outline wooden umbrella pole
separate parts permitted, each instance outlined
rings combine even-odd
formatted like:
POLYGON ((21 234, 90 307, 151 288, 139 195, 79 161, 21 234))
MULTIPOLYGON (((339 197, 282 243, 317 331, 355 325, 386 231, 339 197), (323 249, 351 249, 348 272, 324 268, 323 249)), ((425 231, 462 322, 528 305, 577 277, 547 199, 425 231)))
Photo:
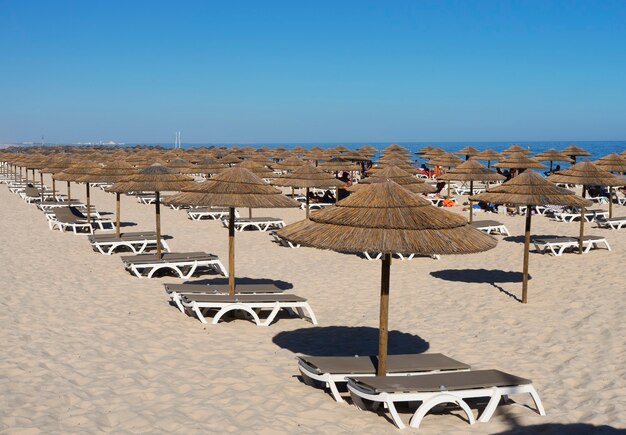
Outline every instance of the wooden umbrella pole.
POLYGON ((229 232, 229 262, 228 271, 229 275, 228 279, 229 285, 229 292, 230 296, 235 296, 235 208, 230 206, 229 211, 229 224, 228 228, 229 232))
POLYGON ((156 255, 157 259, 162 259, 160 239, 161 241, 161 231, 160 208, 160 192, 156 191, 155 194, 155 203, 156 225, 156 233, 157 247, 157 251, 156 255))
POLYGON ((581 207, 580 223, 579 244, 579 250, 578 254, 582 254, 583 252, 583 247, 584 227, 584 221, 585 223, 584 217, 585 211, 585 207, 581 207))
POLYGON ((249 208, 249 218, 252 218, 252 208, 249 207, 248 210, 249 208))
MULTIPOLYGON (((27 185, 29 180, 28 175, 28 171, 26 168, 25 175, 25 181, 27 185)), ((21 173, 21 168, 20 170, 20 175, 21 173)))
POLYGON ((306 190, 306 203, 305 216, 307 220, 309 217, 309 187, 307 187, 306 190))
POLYGON ((530 234, 531 226, 531 205, 527 205, 526 208, 525 234, 524 245, 523 270, 523 276, 522 299, 522 303, 528 303, 528 279, 529 257, 530 234))
POLYGON ((86 190, 87 210, 87 223, 90 224, 91 222, 91 213, 90 204, 91 206, 90 199, 90 185, 88 181, 86 184, 86 190))
POLYGON ((40 170, 39 175, 40 175, 41 191, 41 202, 45 201, 44 200, 44 185, 43 174, 40 170))
POLYGON ((609 186, 609 219, 612 218, 612 209, 613 209, 612 205, 613 199, 612 201, 613 193, 612 186, 609 186))
POLYGON ((57 201, 56 196, 56 189, 55 180, 56 179, 52 178, 52 191, 53 201, 55 202, 57 201))
POLYGON ((379 347, 377 373, 378 376, 386 376, 387 355, 388 341, 388 322, 389 300, 391 253, 385 253, 382 259, 381 284, 379 327, 379 347))
MULTIPOLYGON (((121 196, 119 192, 116 192, 116 237, 120 239, 120 196, 121 196)), ((160 240, 157 240, 157 245, 160 245, 160 240)))
MULTIPOLYGON (((473 220, 473 212, 472 201, 473 200, 469 199, 469 223, 471 224, 473 220)), ((473 180, 470 180, 470 196, 473 195, 473 180)))
POLYGON ((70 181, 67 181, 67 197, 68 207, 70 206, 71 202, 71 192, 70 181))

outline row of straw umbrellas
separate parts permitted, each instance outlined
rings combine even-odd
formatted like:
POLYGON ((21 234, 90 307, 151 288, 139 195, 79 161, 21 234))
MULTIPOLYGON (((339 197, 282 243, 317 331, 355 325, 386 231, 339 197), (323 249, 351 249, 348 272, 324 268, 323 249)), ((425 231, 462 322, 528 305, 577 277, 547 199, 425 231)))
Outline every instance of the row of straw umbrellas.
MULTIPOLYGON (((312 214, 302 221, 289 225, 279 231, 279 235, 294 243, 317 248, 353 252, 371 251, 383 253, 381 276, 379 351, 378 375, 386 375, 386 364, 391 259, 392 253, 451 254, 466 254, 484 251, 495 247, 497 240, 473 228, 462 216, 433 206, 413 192, 409 186, 422 183, 406 183, 404 187, 391 179, 403 180, 407 177, 393 163, 375 171, 371 181, 354 190, 352 195, 331 207, 312 214)), ((226 207, 230 208, 229 243, 229 291, 232 296, 235 292, 235 280, 234 207, 256 208, 297 207, 298 203, 282 194, 245 167, 237 166, 224 170, 216 176, 200 183, 191 183, 192 179, 162 165, 154 164, 135 173, 122 175, 107 191, 118 193, 133 191, 154 191, 156 195, 157 232, 160 232, 159 209, 159 191, 182 191, 169 200, 190 205, 226 207)), ((560 188, 533 171, 526 171, 511 180, 482 194, 473 196, 471 200, 527 205, 524 262, 523 302, 527 302, 528 256, 531 217, 530 206, 549 204, 585 207, 591 203, 568 190, 560 188)), ((302 180, 331 180, 308 165, 305 169, 296 169, 291 173, 292 183, 310 187, 302 180)), ((475 160, 468 159, 461 171, 487 173, 474 165, 475 160)), ((88 169, 95 172, 98 168, 93 167, 88 169)))

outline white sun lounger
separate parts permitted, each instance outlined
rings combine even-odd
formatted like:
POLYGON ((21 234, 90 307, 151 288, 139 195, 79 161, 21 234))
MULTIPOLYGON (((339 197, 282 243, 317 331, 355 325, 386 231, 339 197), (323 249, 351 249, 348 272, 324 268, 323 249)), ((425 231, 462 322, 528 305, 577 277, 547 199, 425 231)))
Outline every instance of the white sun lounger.
MULTIPOLYGON (((562 213, 555 212, 554 216, 557 221, 568 222, 573 222, 580 219, 581 213, 579 212, 560 212, 562 213)), ((586 222, 592 222, 597 220, 598 218, 603 217, 605 218, 608 217, 608 211, 598 210, 586 210, 583 216, 586 222)))
POLYGON ((291 313, 296 313, 300 318, 307 319, 316 326, 317 324, 316 318, 306 299, 292 294, 240 294, 235 296, 215 294, 183 294, 182 299, 182 305, 193 312, 202 323, 208 323, 204 315, 211 310, 217 310, 211 323, 216 325, 227 312, 240 310, 247 312, 258 326, 269 326, 281 309, 285 309, 291 313), (263 310, 271 310, 266 320, 260 320, 259 313, 263 310))
POLYGON ((203 267, 209 268, 225 276, 228 276, 225 268, 217 256, 203 252, 191 252, 189 253, 168 253, 162 254, 162 259, 157 259, 155 254, 141 254, 133 256, 125 256, 121 257, 123 263, 126 269, 139 278, 152 278, 157 271, 165 269, 171 270, 177 273, 181 279, 187 279, 191 277, 198 268, 203 267))
POLYGON ((429 374, 418 376, 355 377, 348 378, 348 389, 355 404, 361 409, 369 408, 366 401, 374 402, 372 407, 375 411, 381 403, 388 409, 396 426, 401 430, 405 426, 396 409, 395 402, 421 402, 410 421, 410 427, 418 428, 425 415, 435 406, 446 403, 457 403, 465 413, 470 424, 476 422, 473 413, 465 400, 469 398, 490 398, 489 402, 478 419, 481 422, 488 422, 502 399, 514 394, 530 394, 540 415, 545 416, 545 411, 539 396, 530 380, 496 370, 478 370, 429 374))
POLYGON ((77 217, 70 212, 69 208, 63 208, 52 211, 52 213, 46 213, 46 217, 48 220, 49 230, 58 229, 62 232, 66 231, 67 229, 71 229, 75 235, 84 232, 91 234, 93 233, 93 226, 84 219, 77 217))
POLYGON ((477 229, 483 231, 488 234, 497 233, 501 235, 505 235, 510 236, 510 234, 506 226, 500 222, 493 220, 481 220, 477 221, 474 221, 470 224, 477 229))
POLYGON ((295 244, 290 241, 285 239, 277 234, 276 231, 271 231, 270 234, 276 242, 282 246, 293 248, 298 248, 302 245, 298 244, 295 244))
MULTIPOLYGON (((534 238, 533 241, 535 248, 539 253, 545 253, 548 251, 555 256, 560 256, 567 250, 578 250, 579 246, 579 239, 574 237, 556 237, 552 238, 534 238)), ((607 239, 601 236, 594 236, 588 235, 583 237, 583 253, 587 253, 592 249, 599 248, 602 244, 607 250, 611 251, 610 245, 608 243, 607 239)))
MULTIPOLYGON (((329 389, 333 398, 338 402, 345 402, 338 391, 338 384, 346 383, 349 377, 357 376, 362 377, 366 376, 371 377, 376 376, 377 357, 371 356, 297 356, 298 366, 305 384, 316 387, 320 383, 329 389)), ((389 355, 387 361, 387 376, 405 376, 420 375, 444 371, 454 371, 469 370, 470 366, 439 353, 425 354, 389 355)))
MULTIPOLYGON (((243 231, 247 229, 255 229, 263 232, 269 229, 279 229, 285 226, 284 220, 279 218, 265 217, 260 217, 256 218, 235 218, 234 226, 236 231, 243 231)), ((229 219, 230 218, 226 217, 222 219, 223 226, 228 227, 229 225, 229 219)))
MULTIPOLYGON (((198 208, 194 208, 187 211, 188 217, 193 220, 210 219, 221 219, 229 215, 229 208, 219 208, 203 207, 198 208)), ((240 216, 237 210, 235 208, 235 217, 237 218, 240 216)))
MULTIPOLYGON (((331 206, 336 205, 333 203, 318 203, 310 202, 309 205, 309 210, 318 210, 331 206)), ((306 203, 300 203, 300 208, 304 210, 306 209, 306 203)))
MULTIPOLYGON (((229 293, 229 286, 226 284, 214 284, 210 285, 196 284, 164 284, 165 291, 172 302, 174 302, 181 312, 185 312, 185 308, 182 304, 182 296, 188 294, 218 294, 223 295, 229 293)), ((271 294, 282 293, 285 291, 273 284, 259 283, 251 284, 237 284, 235 290, 235 294, 271 294)))
POLYGON ((623 227, 626 227, 626 217, 612 217, 614 218, 609 218, 602 220, 597 220, 596 222, 597 226, 601 228, 620 229, 623 227))
MULTIPOLYGON (((419 254, 413 253, 409 254, 395 253, 393 255, 397 256, 401 261, 408 260, 412 260, 415 256, 429 257, 436 260, 440 260, 440 256, 436 254, 428 255, 419 254)), ((382 258, 382 253, 378 252, 379 253, 373 253, 364 251, 363 254, 367 260, 373 261, 378 260, 382 258)))
MULTIPOLYGON (((101 234, 89 236, 89 241, 94 249, 105 255, 112 255, 118 248, 123 247, 129 248, 135 254, 141 254, 150 249, 156 249, 157 246, 156 233, 149 231, 147 232, 135 232, 121 233, 119 238, 114 234, 101 234)), ((165 239, 161 238, 161 246, 163 251, 169 253, 170 249, 165 239)))

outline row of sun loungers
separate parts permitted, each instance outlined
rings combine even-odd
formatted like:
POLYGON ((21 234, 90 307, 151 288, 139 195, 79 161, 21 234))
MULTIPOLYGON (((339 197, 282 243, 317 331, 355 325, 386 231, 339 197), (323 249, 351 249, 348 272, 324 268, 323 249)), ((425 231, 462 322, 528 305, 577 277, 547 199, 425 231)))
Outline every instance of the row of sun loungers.
POLYGON ((470 366, 441 354, 388 355, 386 377, 376 376, 376 358, 372 356, 339 357, 322 357, 302 356, 298 357, 298 366, 304 382, 309 385, 327 387, 336 402, 344 402, 339 389, 341 385, 346 385, 353 403, 361 409, 370 409, 377 410, 381 404, 388 410, 395 425, 401 430, 405 425, 396 409, 396 402, 420 402, 410 421, 410 426, 417 428, 426 414, 436 406, 447 403, 455 403, 465 412, 469 423, 473 424, 476 420, 466 400, 472 398, 485 398, 490 400, 477 421, 488 422, 501 400, 507 401, 509 396, 515 394, 530 394, 540 415, 546 414, 539 396, 530 380, 496 370, 471 370, 470 366))
MULTIPOLYGON (((605 211, 597 209, 590 209, 583 212, 583 217, 586 222, 593 222, 601 218, 608 218, 608 211, 605 211)), ((574 212, 555 212, 554 217, 557 221, 568 222, 573 222, 581 219, 581 212, 572 211, 574 212)))

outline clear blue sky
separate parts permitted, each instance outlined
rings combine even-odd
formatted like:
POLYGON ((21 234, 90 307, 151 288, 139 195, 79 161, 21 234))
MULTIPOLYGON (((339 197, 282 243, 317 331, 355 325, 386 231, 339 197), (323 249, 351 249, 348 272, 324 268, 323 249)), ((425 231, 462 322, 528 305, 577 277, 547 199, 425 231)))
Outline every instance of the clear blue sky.
POLYGON ((173 142, 175 130, 183 131, 183 142, 327 142, 565 140, 626 140, 626 1, 440 1, 317 1, 228 1, 0 0, 0 142, 40 140, 55 142, 110 140, 129 142, 173 142))

